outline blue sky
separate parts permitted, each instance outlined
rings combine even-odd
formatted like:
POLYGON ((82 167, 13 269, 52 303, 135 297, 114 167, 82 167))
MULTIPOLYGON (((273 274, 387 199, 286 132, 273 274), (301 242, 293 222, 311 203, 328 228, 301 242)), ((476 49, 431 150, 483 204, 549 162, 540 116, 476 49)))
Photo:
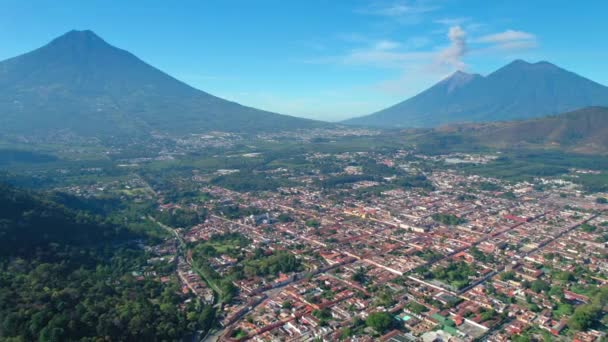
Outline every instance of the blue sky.
POLYGON ((547 60, 603 84, 608 85, 608 19, 608 2, 603 0, 577 1, 555 0, 468 1, 442 0, 347 1, 335 0, 267 1, 263 0, 173 1, 138 0, 120 1, 74 0, 48 1, 0 0, 0 60, 32 50, 71 29, 91 29, 111 44, 129 50, 145 61, 192 85, 215 95, 247 105, 282 113, 327 120, 335 120, 367 114, 399 102, 421 91, 458 69, 486 74, 517 58, 532 61, 547 60))

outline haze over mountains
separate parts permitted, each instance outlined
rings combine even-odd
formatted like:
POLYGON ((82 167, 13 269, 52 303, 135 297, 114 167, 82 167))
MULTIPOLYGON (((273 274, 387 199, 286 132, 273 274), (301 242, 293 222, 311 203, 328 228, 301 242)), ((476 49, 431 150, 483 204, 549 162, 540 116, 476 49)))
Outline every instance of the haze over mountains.
POLYGON ((277 114, 248 107, 216 97, 192 87, 147 64, 129 52, 113 47, 91 31, 71 31, 37 50, 0 62, 0 133, 28 134, 67 131, 77 134, 98 136, 127 134, 131 135, 146 134, 156 131, 179 134, 196 133, 213 130, 241 132, 277 130, 318 127, 328 125, 321 122, 277 114))
POLYGON ((478 144, 497 148, 530 147, 549 147, 581 153, 606 153, 608 149, 608 107, 588 107, 582 109, 558 115, 526 120, 463 125, 443 128, 437 131, 451 132, 457 131, 464 134, 478 144))
POLYGON ((459 71, 419 94, 405 101, 373 114, 343 121, 348 124, 391 128, 396 127, 434 127, 451 123, 500 121, 532 118, 561 113, 590 106, 608 106, 608 87, 604 86, 547 62, 529 63, 521 60, 517 60, 484 77, 476 74, 469 74, 459 71))
MULTIPOLYGON (((67 132, 85 136, 139 136, 157 132, 181 135, 215 130, 235 132, 257 132, 329 127, 327 123, 263 111, 225 100, 194 88, 147 64, 129 52, 113 47, 91 31, 71 31, 37 50, 0 62, 0 134, 22 134, 29 135, 67 132)), ((448 124, 467 122, 489 122, 532 118, 561 113, 590 106, 608 106, 608 87, 599 84, 547 62, 530 63, 518 60, 486 76, 457 72, 425 91, 403 102, 371 115, 345 120, 347 124, 389 128, 408 127, 435 127, 448 124)))

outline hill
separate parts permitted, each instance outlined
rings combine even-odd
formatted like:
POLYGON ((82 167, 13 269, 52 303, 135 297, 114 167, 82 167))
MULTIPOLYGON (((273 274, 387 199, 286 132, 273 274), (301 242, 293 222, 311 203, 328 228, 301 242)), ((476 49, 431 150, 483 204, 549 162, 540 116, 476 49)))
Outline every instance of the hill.
POLYGON ((519 149, 524 150, 550 149, 566 152, 592 154, 608 154, 608 107, 588 107, 582 109, 562 114, 533 119, 485 123, 454 124, 432 129, 411 129, 407 131, 410 141, 426 152, 442 151, 473 150, 492 148, 507 150, 519 149))
POLYGON ((175 270, 171 263, 152 268, 147 261, 151 256, 133 242, 134 237, 144 240, 146 236, 133 234, 123 227, 109 223, 99 217, 58 203, 52 195, 29 192, 0 184, 0 341, 74 341, 79 340, 177 341, 191 338, 195 331, 208 329, 213 322, 215 310, 209 305, 194 304, 192 296, 181 295, 177 281, 170 276, 175 270), (168 283, 159 282, 159 277, 137 277, 133 274, 147 269, 154 274, 158 272, 170 279, 168 283), (189 300, 193 304, 182 307, 177 304, 189 300))
POLYGON ((348 124, 384 127, 435 127, 451 123, 503 121, 517 119, 525 119, 561 113, 589 106, 608 106, 608 87, 599 84, 547 62, 529 63, 519 59, 484 77, 458 72, 419 94, 405 101, 373 114, 343 121, 348 124))
POLYGON ((46 134, 61 131, 87 136, 101 136, 127 134, 132 135, 159 132, 174 134, 185 134, 216 130, 239 132, 266 131, 319 127, 328 124, 273 113, 248 107, 222 99, 192 87, 147 64, 129 52, 113 47, 91 31, 71 31, 46 45, 29 53, 0 62, 0 133, 25 134, 46 134))
POLYGON ((25 191, 0 183, 0 256, 28 256, 40 249, 44 249, 54 244, 84 246, 107 242, 122 238, 126 238, 133 235, 124 228, 101 221, 98 217, 81 211, 70 209, 44 196, 25 191))
POLYGON ((592 153, 608 153, 608 107, 589 107, 564 114, 529 120, 507 122, 491 123, 462 129, 462 132, 471 136, 482 144, 501 148, 517 146, 526 147, 542 146, 559 148, 573 152, 592 153))

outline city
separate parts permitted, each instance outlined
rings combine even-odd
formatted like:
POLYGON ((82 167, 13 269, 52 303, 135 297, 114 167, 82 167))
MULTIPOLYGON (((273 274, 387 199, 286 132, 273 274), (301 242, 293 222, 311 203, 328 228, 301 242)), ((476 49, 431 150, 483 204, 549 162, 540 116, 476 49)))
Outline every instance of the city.
MULTIPOLYGON (((159 198, 158 212, 178 213, 182 210, 207 213, 204 221, 191 226, 167 227, 176 237, 152 249, 160 258, 177 263, 177 274, 183 290, 219 307, 219 330, 214 334, 226 340, 244 340, 273 341, 318 339, 335 340, 433 341, 437 336, 454 341, 470 341, 483 338, 489 341, 509 341, 521 336, 551 336, 584 341, 594 341, 605 336, 605 332, 593 329, 576 332, 571 316, 596 300, 606 301, 605 291, 597 291, 608 283, 608 211, 602 194, 587 195, 577 184, 555 177, 513 182, 463 173, 449 168, 454 162, 480 164, 492 162, 498 156, 466 153, 430 156, 399 150, 392 154, 366 153, 308 153, 305 159, 310 162, 329 160, 341 167, 330 173, 293 171, 281 167, 263 172, 303 185, 279 187, 272 191, 238 192, 225 187, 203 185, 196 189, 204 196, 171 202, 159 198), (360 177, 371 161, 388 173, 384 180, 376 181, 360 177), (447 168, 423 172, 424 163, 442 161, 447 168), (404 173, 417 175, 418 183, 394 182, 404 173)), ((200 182, 208 175, 193 173, 192 182, 200 182)), ((232 172, 216 171, 218 177, 239 173, 238 168, 232 172)), ((572 174, 594 172, 590 170, 570 170, 572 174)), ((243 158, 263 158, 261 154, 243 158)), ((586 321, 579 324, 591 326, 592 322, 586 321)))
POLYGON ((226 1, 2 0, 0 8, 0 342, 310 342, 608 342, 608 82, 606 1, 368 0, 330 1, 232 0, 226 1))

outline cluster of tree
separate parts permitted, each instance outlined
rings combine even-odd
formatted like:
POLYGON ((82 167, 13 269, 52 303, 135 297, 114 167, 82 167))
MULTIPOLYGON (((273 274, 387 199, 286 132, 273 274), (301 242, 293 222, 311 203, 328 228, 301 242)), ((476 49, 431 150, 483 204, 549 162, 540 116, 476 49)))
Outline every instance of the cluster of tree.
POLYGON ((14 163, 45 163, 52 162, 58 160, 58 158, 52 155, 39 153, 37 152, 23 150, 9 149, 0 149, 0 165, 6 165, 14 163))
POLYGON ((312 315, 319 320, 319 325, 323 326, 327 325, 329 321, 332 317, 331 310, 327 307, 321 309, 313 310, 312 315))
POLYGON ((431 155, 442 154, 452 151, 475 151, 480 149, 480 145, 470 137, 462 134, 450 133, 436 133, 430 132, 430 133, 417 137, 416 145, 416 149, 419 153, 431 155))
POLYGON ((310 220, 306 220, 305 224, 307 227, 316 228, 320 227, 320 222, 318 220, 314 219, 308 219, 310 220))
POLYGON ((570 167, 583 167, 594 168, 593 163, 589 163, 591 158, 581 158, 574 156, 558 153, 554 154, 550 153, 529 153, 513 153, 500 157, 493 161, 485 164, 463 164, 455 166, 465 171, 471 173, 494 178, 500 178, 510 180, 522 180, 543 177, 555 176, 568 173, 570 167))
POLYGON ((132 233, 122 226, 116 225, 87 212, 73 210, 50 200, 48 196, 20 190, 4 184, 0 184, 0 256, 18 255, 23 256, 31 255, 37 248, 43 248, 53 243, 57 243, 80 246, 85 245, 95 245, 101 242, 134 237, 132 233))
POLYGON ((126 207, 125 203, 116 197, 110 196, 89 197, 85 198, 62 192, 49 193, 49 198, 54 202, 61 204, 72 209, 88 212, 99 215, 108 215, 113 212, 124 209, 126 207))
POLYGON ((597 240, 594 241, 601 243, 603 243, 608 242, 608 233, 606 233, 602 235, 595 239, 597 240))
POLYGON ((502 187, 495 183, 489 182, 480 182, 479 185, 478 184, 480 190, 487 191, 498 191, 502 190, 502 187))
POLYGON ((434 250, 430 249, 423 249, 425 250, 420 250, 415 253, 415 255, 425 260, 430 262, 435 261, 439 259, 444 256, 442 254, 434 250))
POLYGON ((367 281, 368 280, 367 275, 365 268, 364 268, 360 266, 356 271, 352 274, 351 279, 361 284, 365 284, 367 281))
POLYGON ((509 199, 509 200, 513 200, 517 199, 517 196, 511 191, 507 191, 500 194, 501 199, 502 198, 509 199))
POLYGON ((463 261, 453 262, 445 266, 437 267, 431 270, 425 270, 423 274, 425 279, 436 279, 447 283, 455 289, 459 289, 463 288, 469 284, 469 277, 474 276, 476 273, 474 269, 467 263, 463 261))
POLYGON ((369 175, 380 177, 388 177, 403 173, 402 170, 379 163, 375 159, 366 158, 358 162, 361 167, 363 173, 369 175))
POLYGON ((583 223, 581 226, 581 230, 585 232, 592 232, 596 230, 597 228, 596 226, 588 224, 589 223, 583 223))
POLYGON ((496 310, 483 308, 480 312, 480 317, 482 322, 484 322, 492 319, 496 317, 497 316, 497 312, 495 311, 496 310))
MULTIPOLYGON (((584 174, 572 179, 575 182, 581 185, 586 191, 591 193, 604 192, 608 191, 608 172, 604 172, 600 174, 584 174)), ((604 202, 601 199, 599 203, 604 202)))
POLYGON ((238 293, 238 288, 233 283, 233 279, 235 279, 235 275, 231 274, 223 276, 214 270, 207 261, 207 257, 201 257, 202 253, 196 248, 193 255, 193 260, 194 268, 203 276, 205 280, 209 282, 214 289, 219 292, 220 300, 225 303, 230 303, 238 293))
POLYGON ((500 279, 504 281, 507 281, 516 279, 516 273, 513 271, 505 271, 507 272, 503 272, 500 276, 500 279))
POLYGON ((585 330, 593 327, 599 324, 600 319, 604 316, 604 310, 606 305, 608 305, 608 287, 601 287, 596 290, 589 303, 578 306, 569 320, 567 325, 574 330, 585 330))
POLYGON ((415 188, 419 188, 430 191, 434 190, 434 187, 432 183, 426 176, 422 174, 410 175, 403 175, 398 177, 394 182, 400 187, 407 189, 415 188))
POLYGON ((210 257, 215 257, 223 254, 227 254, 235 257, 239 257, 239 250, 250 244, 250 240, 243 235, 237 232, 232 233, 218 234, 212 235, 208 240, 196 245, 193 250, 193 258, 203 264, 207 264, 206 259, 210 257))
POLYGON ((234 205, 227 205, 219 206, 214 209, 215 212, 230 219, 239 219, 247 216, 254 215, 258 215, 264 213, 259 208, 253 207, 247 207, 236 204, 234 205))
POLYGON ((37 194, 38 197, 42 196, 54 203, 60 204, 69 209, 75 211, 92 216, 99 222, 103 221, 106 224, 124 228, 137 235, 143 235, 156 241, 159 241, 168 236, 167 231, 163 229, 146 216, 156 214, 156 202, 152 200, 134 201, 114 195, 106 195, 91 197, 83 197, 61 192, 49 192, 51 193, 37 194))
POLYGON ((212 307, 194 303, 182 311, 178 308, 183 299, 179 295, 179 289, 176 283, 165 285, 152 279, 137 280, 127 273, 144 262, 140 257, 141 251, 121 250, 109 253, 101 251, 87 250, 83 261, 82 249, 68 248, 61 251, 62 261, 48 262, 44 259, 52 258, 52 253, 27 260, 17 259, 0 267, 0 318, 0 337, 17 337, 27 340, 54 341, 75 340, 98 337, 108 338, 114 340, 178 340, 198 329, 209 329, 213 323, 214 311, 212 307))
POLYGON ((406 304, 406 308, 412 312, 418 314, 429 311, 429 310, 426 306, 421 304, 414 301, 412 301, 406 304))
POLYGON ((384 289, 374 294, 375 299, 374 304, 377 306, 386 307, 384 308, 389 308, 396 304, 397 302, 394 297, 391 291, 387 288, 384 289))
POLYGON ((329 177, 319 182, 321 187, 330 189, 339 187, 348 184, 350 184, 362 181, 368 181, 375 180, 376 177, 368 175, 339 175, 337 176, 329 177))
POLYGON ((467 221, 464 219, 452 214, 437 213, 432 215, 433 220, 449 226, 459 225, 464 223, 467 221))
POLYGON ((112 340, 179 340, 197 330, 210 328, 213 323, 215 310, 194 300, 182 309, 179 304, 184 302, 176 282, 164 284, 155 279, 133 277, 132 272, 141 269, 149 257, 143 250, 128 245, 131 238, 147 238, 133 234, 125 228, 111 224, 91 214, 65 207, 42 195, 25 192, 10 187, 0 186, 0 244, 0 340, 23 340, 54 341, 107 339, 112 340))
POLYGON ((230 232, 232 233, 217 234, 213 234, 208 241, 211 243, 228 243, 235 246, 242 247, 240 248, 247 246, 251 241, 247 237, 240 233, 236 232, 230 232))
POLYGON ((477 260, 484 263, 494 263, 495 261, 495 257, 491 254, 487 254, 478 249, 475 245, 469 251, 470 254, 477 260))
POLYGON ((476 199, 478 198, 474 195, 470 194, 459 194, 457 197, 458 200, 461 201, 471 201, 476 199))
POLYGON ((168 226, 178 228, 191 228, 191 227, 204 222, 206 219, 208 214, 206 209, 201 210, 197 211, 177 208, 170 210, 156 211, 154 214, 154 218, 160 222, 168 226))
POLYGON ((279 222, 284 223, 292 222, 295 220, 290 215, 285 213, 282 213, 278 215, 277 219, 279 222))
POLYGON ((244 262, 243 269, 244 274, 249 277, 258 276, 265 276, 270 275, 275 276, 281 273, 286 273, 300 271, 302 270, 302 266, 300 260, 295 257, 292 253, 285 251, 278 251, 273 254, 268 256, 262 254, 244 262))
POLYGON ((383 334, 395 326, 396 323, 393 317, 389 313, 385 312, 374 312, 369 315, 365 321, 366 325, 372 328, 379 333, 383 334))
POLYGON ((234 280, 243 278, 243 274, 241 265, 232 268, 230 272, 222 275, 215 271, 210 265, 209 258, 225 254, 241 259, 241 251, 244 247, 249 245, 251 241, 241 234, 237 232, 232 233, 218 234, 212 235, 208 240, 197 244, 193 249, 192 256, 193 262, 195 267, 214 288, 219 292, 221 301, 229 304, 238 293, 238 289, 233 283, 234 280))
POLYGON ((263 191, 271 191, 283 186, 291 185, 291 183, 285 180, 282 180, 268 176, 266 174, 259 172, 246 171, 242 170, 241 172, 231 173, 231 174, 219 176, 211 180, 212 184, 240 192, 263 191))

